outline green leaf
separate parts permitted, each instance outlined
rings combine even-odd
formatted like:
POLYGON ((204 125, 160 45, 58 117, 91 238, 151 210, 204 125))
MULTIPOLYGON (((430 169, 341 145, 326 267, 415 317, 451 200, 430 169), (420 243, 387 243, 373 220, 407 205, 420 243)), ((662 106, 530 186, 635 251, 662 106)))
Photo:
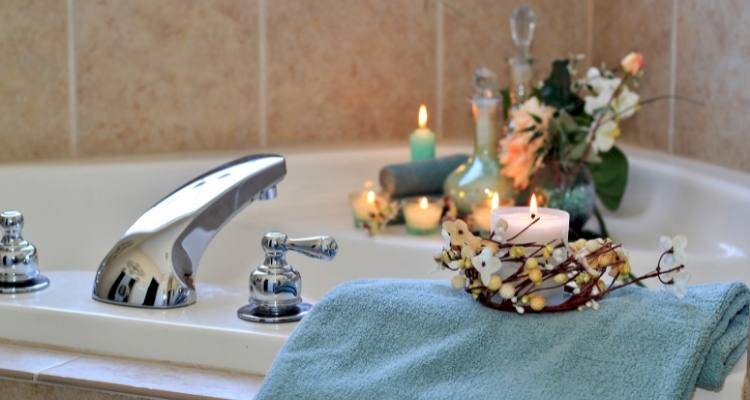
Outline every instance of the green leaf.
POLYGON ((592 164, 599 164, 604 160, 594 151, 590 151, 585 161, 592 164))
POLYGON ((556 108, 563 108, 568 104, 571 93, 571 77, 568 68, 569 60, 555 60, 552 64, 552 69, 550 75, 544 82, 540 94, 541 99, 544 103, 552 106, 556 108))
POLYGON ((508 120, 510 108, 511 108, 511 100, 510 93, 509 89, 502 89, 500 93, 501 93, 502 103, 502 111, 504 120, 508 120))
POLYGON ((594 164, 591 163, 587 164, 592 176, 595 186, 597 195, 604 205, 611 210, 616 210, 620 205, 626 188, 628 176, 628 161, 624 153, 617 147, 613 147, 610 151, 600 154, 601 162, 594 164))

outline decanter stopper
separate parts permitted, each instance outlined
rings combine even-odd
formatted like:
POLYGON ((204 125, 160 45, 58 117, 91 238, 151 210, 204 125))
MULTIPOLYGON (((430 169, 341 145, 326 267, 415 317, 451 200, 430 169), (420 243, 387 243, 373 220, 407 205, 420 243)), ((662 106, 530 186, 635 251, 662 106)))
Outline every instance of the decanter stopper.
POLYGON ((530 58, 529 52, 531 44, 533 40, 536 22, 536 15, 528 4, 524 4, 514 9, 510 20, 511 28, 512 40, 518 51, 518 58, 522 60, 526 60, 530 58))

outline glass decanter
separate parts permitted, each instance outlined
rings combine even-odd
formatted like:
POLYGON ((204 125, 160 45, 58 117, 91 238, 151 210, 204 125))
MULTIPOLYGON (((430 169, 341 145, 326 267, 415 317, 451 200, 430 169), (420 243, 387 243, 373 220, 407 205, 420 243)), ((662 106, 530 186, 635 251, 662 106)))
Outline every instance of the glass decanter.
POLYGON ((472 112, 475 124, 475 131, 474 152, 472 156, 449 175, 444 184, 444 191, 456 205, 459 215, 464 216, 472 212, 472 206, 487 202, 496 192, 500 200, 500 205, 513 205, 516 194, 511 180, 501 174, 501 165, 498 158, 498 136, 502 129, 501 116, 502 99, 498 95, 497 84, 494 74, 486 68, 480 68, 475 71, 474 78, 475 93, 472 99, 472 112))

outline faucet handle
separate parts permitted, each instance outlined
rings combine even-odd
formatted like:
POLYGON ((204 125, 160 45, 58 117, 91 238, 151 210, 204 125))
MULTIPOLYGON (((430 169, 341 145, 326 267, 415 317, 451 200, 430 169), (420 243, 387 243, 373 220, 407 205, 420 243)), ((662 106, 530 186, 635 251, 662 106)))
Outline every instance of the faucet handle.
POLYGON ((261 243, 267 256, 276 257, 282 257, 286 251, 292 250, 313 258, 324 260, 331 260, 337 255, 338 249, 338 243, 329 235, 300 238, 289 238, 286 234, 279 232, 268 232, 263 238, 261 243))
POLYGON ((288 248, 310 257, 323 260, 332 260, 338 254, 338 243, 330 236, 324 235, 322 236, 318 236, 292 239, 288 239, 288 248))
POLYGON ((49 279, 40 274, 37 250, 34 245, 23 239, 22 234, 24 223, 24 217, 19 211, 12 210, 0 212, 0 229, 2 233, 0 240, 0 294, 13 294, 30 292, 46 288, 49 284, 49 279))
POLYGON ((24 224, 24 220, 23 215, 18 211, 10 210, 8 211, 3 211, 0 215, 0 227, 2 230, 2 236, 5 241, 14 240, 20 240, 24 224))
POLYGON ((301 274, 286 262, 285 255, 287 251, 292 250, 313 258, 324 260, 332 260, 338 252, 338 244, 331 236, 318 236, 294 239, 290 239, 286 234, 279 232, 268 232, 262 237, 261 244, 265 253, 265 261, 251 273, 249 281, 250 294, 249 303, 238 310, 237 315, 241 319, 253 322, 274 323, 298 321, 311 310, 312 305, 303 301, 301 294, 301 274))

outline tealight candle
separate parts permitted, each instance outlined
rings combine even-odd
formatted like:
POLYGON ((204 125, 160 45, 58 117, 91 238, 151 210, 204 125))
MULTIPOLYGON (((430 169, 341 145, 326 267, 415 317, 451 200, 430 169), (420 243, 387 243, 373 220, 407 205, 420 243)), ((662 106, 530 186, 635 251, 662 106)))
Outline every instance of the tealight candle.
POLYGON ((507 223, 507 227, 503 235, 503 239, 512 243, 533 243, 545 244, 554 241, 558 243, 567 243, 569 226, 569 214, 563 210, 537 207, 536 195, 532 195, 529 207, 512 207, 498 208, 492 212, 492 226, 497 227, 501 219, 507 223), (538 218, 537 222, 530 226, 528 225, 538 218))
POLYGON ((483 233, 489 233, 491 229, 492 212, 499 207, 500 202, 498 193, 494 192, 491 197, 489 202, 484 202, 473 206, 473 218, 475 226, 483 233))
POLYGON ((379 195, 369 188, 361 192, 357 192, 350 194, 350 201, 354 217, 354 223, 356 228, 361 228, 363 223, 372 219, 370 214, 377 212, 377 205, 376 203, 379 199, 379 195))
POLYGON ((404 203, 403 211, 408 233, 418 235, 424 235, 438 232, 443 209, 443 202, 440 200, 429 199, 425 196, 418 199, 407 200, 404 203))
POLYGON ((419 109, 418 120, 418 124, 419 128, 412 133, 410 137, 411 160, 414 161, 434 159, 435 157, 435 141, 436 143, 435 133, 430 130, 427 126, 427 110, 425 105, 421 105, 419 109))

